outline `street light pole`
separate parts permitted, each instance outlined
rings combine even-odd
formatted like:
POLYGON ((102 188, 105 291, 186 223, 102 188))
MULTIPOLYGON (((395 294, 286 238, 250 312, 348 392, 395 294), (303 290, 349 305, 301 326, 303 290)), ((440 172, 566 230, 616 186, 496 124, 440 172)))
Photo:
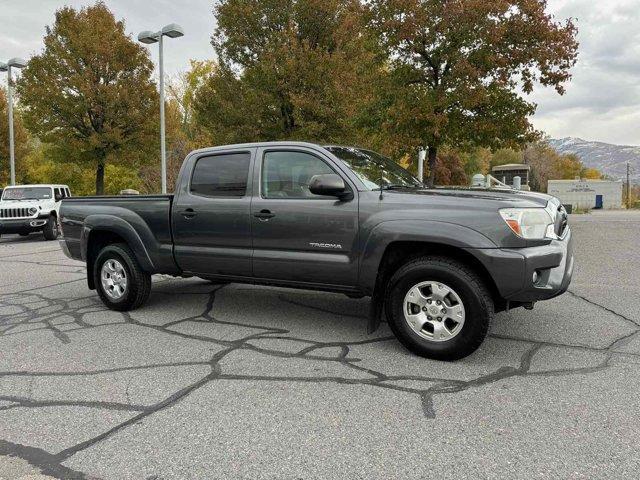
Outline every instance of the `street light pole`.
POLYGON ((170 24, 163 27, 159 32, 143 31, 138 36, 139 41, 146 44, 159 43, 159 79, 160 101, 160 131, 161 153, 161 177, 162 193, 166 195, 167 191, 166 156, 165 133, 165 103, 164 80, 163 51, 163 37, 167 36, 171 38, 176 38, 184 35, 183 28, 176 24, 170 24))
POLYGON ((19 58, 12 58, 5 64, 0 62, 0 71, 7 71, 8 73, 7 98, 8 106, 9 140, 10 162, 10 185, 15 185, 15 155, 14 136, 13 113, 12 82, 12 67, 21 68, 26 67, 26 62, 19 58))
POLYGON ((9 127, 10 158, 10 185, 15 185, 15 167, 14 136, 13 113, 12 85, 11 65, 8 65, 8 84, 7 88, 8 96, 8 105, 9 127))
POLYGON ((160 79, 159 77, 160 100, 160 126, 161 148, 161 176, 162 194, 167 194, 166 163, 166 155, 165 132, 165 102, 164 79, 163 54, 163 35, 159 35, 159 71, 160 79))

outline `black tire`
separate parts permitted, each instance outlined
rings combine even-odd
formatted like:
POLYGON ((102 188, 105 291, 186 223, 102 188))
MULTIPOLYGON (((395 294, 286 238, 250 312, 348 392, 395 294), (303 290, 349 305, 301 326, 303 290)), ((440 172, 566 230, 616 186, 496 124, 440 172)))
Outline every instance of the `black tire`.
POLYGON ((462 263, 447 257, 435 256, 423 256, 415 259, 400 267, 391 278, 388 285, 385 307, 390 328, 401 343, 412 352, 423 357, 449 361, 461 359, 474 352, 481 344, 485 338, 494 315, 494 305, 492 297, 486 285, 473 269, 462 263), (448 340, 438 342, 424 338, 413 330, 404 316, 404 299, 411 288, 423 281, 441 282, 454 290, 464 305, 465 320, 458 334, 448 340))
POLYGON ((128 311, 133 310, 143 305, 148 298, 151 290, 151 275, 143 271, 129 247, 125 244, 110 244, 103 248, 98 255, 94 264, 93 272, 96 289, 103 303, 110 309, 117 311, 128 311), (108 295, 103 286, 101 276, 102 266, 110 260, 117 260, 124 268, 127 280, 127 285, 124 292, 120 298, 115 299, 108 295))
POLYGON ((57 219, 55 215, 50 215, 47 222, 44 226, 43 232, 45 240, 56 240, 58 237, 58 232, 59 232, 58 228, 57 219))

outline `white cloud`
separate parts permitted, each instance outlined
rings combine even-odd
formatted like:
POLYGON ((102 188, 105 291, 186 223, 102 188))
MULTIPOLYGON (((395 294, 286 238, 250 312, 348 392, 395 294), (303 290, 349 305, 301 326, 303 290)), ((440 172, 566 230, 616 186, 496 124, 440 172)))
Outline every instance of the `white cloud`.
POLYGON ((551 0, 548 6, 558 20, 573 17, 579 29, 578 38, 580 43, 578 61, 574 68, 572 81, 568 84, 566 94, 560 97, 552 89, 539 87, 530 98, 538 104, 538 110, 532 120, 535 127, 554 137, 574 136, 592 140, 623 144, 640 144, 640 28, 640 0, 612 0, 596 2, 592 0, 551 0))

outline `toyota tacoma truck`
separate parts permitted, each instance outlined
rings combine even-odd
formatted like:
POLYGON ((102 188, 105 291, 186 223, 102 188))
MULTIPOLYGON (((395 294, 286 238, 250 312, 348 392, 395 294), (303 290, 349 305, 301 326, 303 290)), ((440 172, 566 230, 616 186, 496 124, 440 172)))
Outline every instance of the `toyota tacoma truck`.
POLYGON ((33 232, 42 231, 46 240, 55 240, 58 236, 58 213, 62 199, 70 196, 69 186, 63 185, 40 185, 31 185, 9 186, 4 189, 0 198, 0 234, 18 234, 26 236, 33 232))
POLYGON ((274 142, 223 146, 193 151, 184 160, 173 195, 66 198, 61 205, 62 248, 67 256, 86 262, 88 284, 111 310, 125 311, 140 307, 149 297, 152 274, 199 277, 216 282, 239 282, 339 292, 355 298, 370 296, 369 331, 374 331, 384 315, 397 339, 412 352, 432 359, 455 360, 472 353, 484 340, 495 312, 517 307, 533 308, 533 303, 560 295, 567 290, 573 271, 572 238, 565 211, 556 198, 543 194, 512 190, 428 188, 396 163, 371 150, 296 142, 274 142))

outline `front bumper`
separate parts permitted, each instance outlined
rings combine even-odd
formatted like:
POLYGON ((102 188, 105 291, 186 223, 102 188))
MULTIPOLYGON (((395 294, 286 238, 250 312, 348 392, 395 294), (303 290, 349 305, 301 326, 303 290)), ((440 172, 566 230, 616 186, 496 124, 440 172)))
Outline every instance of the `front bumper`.
POLYGON ((39 231, 43 229, 47 222, 46 218, 42 218, 30 217, 32 218, 14 219, 5 219, 7 218, 0 219, 0 234, 13 234, 30 232, 39 231))
POLYGON ((502 298, 509 301, 526 303, 549 299, 564 293, 568 288, 572 278, 574 263, 572 231, 568 230, 563 239, 553 240, 548 245, 516 249, 477 249, 471 252, 480 260, 490 273, 502 298), (534 272, 538 278, 534 283, 534 272))

